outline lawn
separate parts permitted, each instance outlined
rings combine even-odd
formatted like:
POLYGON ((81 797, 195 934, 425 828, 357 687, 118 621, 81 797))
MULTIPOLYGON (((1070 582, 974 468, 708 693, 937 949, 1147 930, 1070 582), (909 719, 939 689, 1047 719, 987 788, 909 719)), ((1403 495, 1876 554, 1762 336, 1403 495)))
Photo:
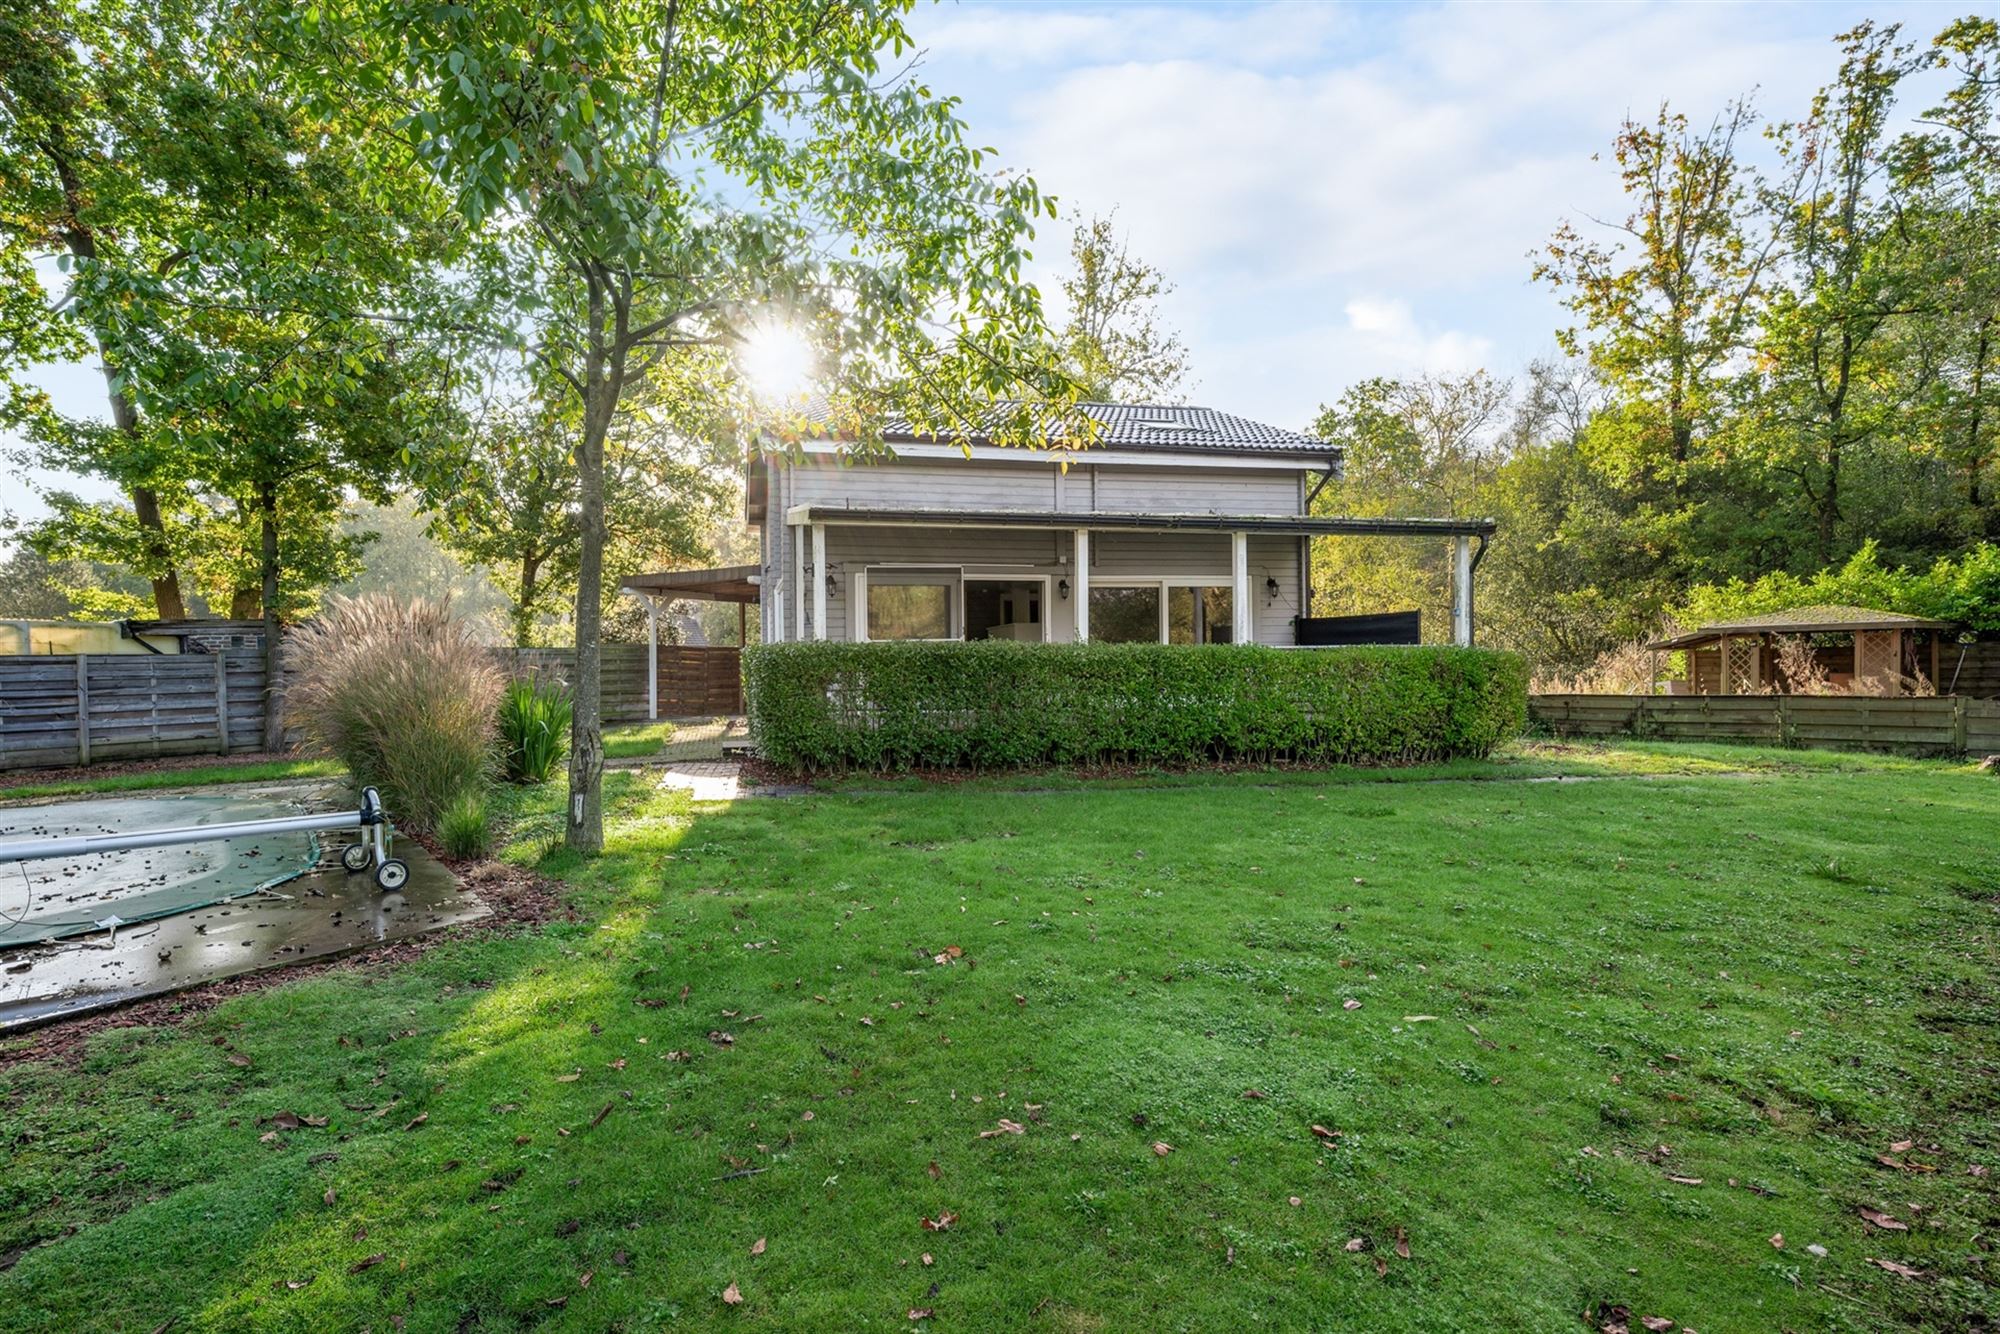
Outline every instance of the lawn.
POLYGON ((233 1000, 175 1027, 108 1031, 76 1063, 17 1063, 4 1069, 0 1253, 32 1245, 0 1279, 0 1326, 12 1330, 402 1329, 912 1328, 976 1330, 1594 1329, 1616 1306, 1702 1330, 1974 1329, 1996 1305, 1987 1270, 2000 1201, 1984 1168, 1999 1160, 2000 783, 1963 765, 1704 748, 1541 748, 1424 783, 1296 773, 1095 785, 998 778, 953 788, 855 782, 812 797, 693 808, 641 771, 613 775, 610 850, 594 864, 548 853, 561 793, 523 797, 510 855, 566 880, 579 920, 533 931, 471 935, 394 969, 337 971, 233 1000), (1523 781, 1559 771, 1605 781, 1523 781))

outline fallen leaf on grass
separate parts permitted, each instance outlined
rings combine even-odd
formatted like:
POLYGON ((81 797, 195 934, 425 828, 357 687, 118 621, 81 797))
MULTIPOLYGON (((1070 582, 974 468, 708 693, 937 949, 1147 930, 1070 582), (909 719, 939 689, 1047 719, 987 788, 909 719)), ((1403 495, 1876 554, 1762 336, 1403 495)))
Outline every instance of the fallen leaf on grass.
POLYGON ((1867 1262, 1898 1276, 1912 1279, 1924 1277, 1923 1272, 1898 1262, 1870 1257, 1864 1257, 1867 1262))
POLYGON ((978 1138, 984 1139, 1006 1134, 1020 1135, 1025 1133, 1025 1125, 1001 1117, 996 1128, 978 1132, 978 1138))
POLYGON ((411 1131, 416 1129, 428 1122, 428 1112, 425 1113, 420 1113, 405 1125, 404 1130, 411 1131))
POLYGON ((1361 1008, 1362 1003, 1356 999, 1349 998, 1343 1001, 1343 1009, 1351 1011, 1361 1008))
POLYGON ((1894 1231, 1908 1231, 1908 1225, 1883 1212, 1862 1206, 1858 1211, 1860 1216, 1867 1222, 1880 1229, 1894 1231))
POLYGON ((281 1130, 296 1130, 303 1126, 322 1127, 327 1126, 328 1118, 324 1116, 301 1116, 289 1110, 274 1114, 266 1122, 281 1130))
POLYGON ((1356 1237, 1349 1240, 1344 1247, 1345 1252, 1356 1253, 1365 1249, 1367 1243, 1365 1239, 1360 1237, 1356 1237))
POLYGON ((1673 1183, 1691 1186, 1698 1186, 1704 1184, 1704 1178, 1669 1174, 1664 1178, 1673 1183))
POLYGON ((1294 1195, 1289 1197, 1288 1202, 1291 1207, 1297 1208, 1302 1205, 1302 1199, 1298 1196, 1294 1195))
POLYGON ((354 1263, 348 1269, 348 1274, 359 1274, 382 1263, 386 1260, 386 1253, 378 1252, 354 1263))
POLYGON ((1889 1148, 1892 1153, 1906 1153, 1915 1147, 1913 1140, 1906 1139, 1892 1142, 1889 1148))
POLYGON ((920 1321, 930 1318, 934 1313, 933 1308, 913 1308, 908 1309, 907 1318, 912 1321, 920 1321))
POLYGON ((1313 1124, 1310 1128, 1312 1134, 1323 1141, 1332 1141, 1340 1137, 1341 1132, 1329 1128, 1319 1124, 1313 1124))
POLYGON ((1782 1231, 1774 1234, 1768 1239, 1769 1243, 1774 1249, 1783 1250, 1785 1246, 1785 1241, 1782 1231))
POLYGON ((323 1201, 326 1206, 330 1207, 335 1205, 337 1197, 334 1188, 328 1187, 323 1196, 323 1201))
POLYGON ((726 1288, 722 1294, 722 1301, 726 1304, 732 1306, 742 1304, 744 1299, 736 1283, 732 1282, 726 1288))
POLYGON ((1245 1090, 1240 1097, 1246 1100, 1264 1100, 1267 1095, 1261 1091, 1253 1088, 1245 1090))
POLYGON ((573 1072, 560 1075, 554 1077, 554 1082, 565 1083, 570 1083, 578 1081, 581 1077, 580 1072, 573 1072))
POLYGON ((228 1062, 236 1066, 246 1068, 252 1065, 251 1059, 239 1052, 228 1052, 227 1057, 228 1062))
POLYGON ((1640 1321, 1644 1328, 1656 1334, 1663 1334, 1674 1329, 1677 1322, 1671 1318, 1660 1316, 1641 1316, 1640 1321))
POLYGON ((1408 1023, 1436 1022, 1438 1017, 1433 1015, 1422 1014, 1418 1015, 1407 1015, 1403 1017, 1403 1022, 1408 1023))
POLYGON ((766 1238, 760 1237, 753 1245, 750 1249, 749 1254, 753 1257, 762 1255, 766 1250, 766 1238))
POLYGON ((934 1180, 940 1179, 942 1174, 941 1168, 935 1160, 931 1160, 926 1169, 927 1174, 934 1180))
POLYGON ((920 1258, 923 1265, 927 1267, 933 1265, 934 1261, 932 1254, 928 1253, 923 1253, 920 1258))
POLYGON ((316 1275, 312 1275, 300 1280, 287 1280, 284 1284, 286 1289, 294 1291, 302 1289, 310 1285, 315 1281, 316 1275))
POLYGON ((1155 1141, 1151 1147, 1155 1155, 1163 1158, 1173 1152, 1173 1146, 1163 1141, 1155 1141))
POLYGON ((1400 1224, 1396 1229, 1395 1252, 1400 1259, 1410 1259, 1411 1253, 1407 1233, 1400 1224))
POLYGON ((609 1114, 613 1110, 614 1104, 608 1102, 593 1118, 589 1124, 589 1128, 594 1128, 602 1122, 609 1114))
POLYGON ((952 1225, 958 1221, 958 1215, 949 1211, 944 1211, 934 1220, 928 1217, 923 1217, 921 1222, 924 1231, 939 1232, 949 1230, 952 1225))
POLYGON ((579 1277, 579 1284, 580 1288, 588 1288, 594 1276, 594 1270, 589 1270, 582 1273, 579 1277))
POLYGON ((266 1132, 259 1137, 259 1142, 267 1144, 282 1143, 280 1133, 274 1130, 266 1132))
POLYGON ((735 1041, 733 1035, 725 1031, 713 1030, 707 1034, 708 1039, 717 1046, 726 1047, 733 1046, 735 1041))

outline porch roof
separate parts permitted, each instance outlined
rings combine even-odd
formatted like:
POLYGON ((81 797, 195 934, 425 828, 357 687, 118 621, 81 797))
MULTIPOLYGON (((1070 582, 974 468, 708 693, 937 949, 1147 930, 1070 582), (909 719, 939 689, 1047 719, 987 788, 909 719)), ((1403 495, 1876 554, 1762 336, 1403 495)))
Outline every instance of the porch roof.
POLYGON ((657 597, 700 600, 757 605, 761 596, 756 581, 761 569, 755 564, 706 569, 673 571, 626 576, 620 580, 620 588, 657 597))
POLYGON ((1366 517, 1207 513, 1153 513, 995 509, 939 509, 819 505, 800 505, 787 510, 787 522, 801 524, 945 527, 1070 529, 1156 531, 1241 532, 1285 535, 1432 536, 1490 537, 1498 526, 1492 518, 1366 517))
POLYGON ((1680 649, 1727 637, 1778 634, 1842 633, 1879 630, 1946 630, 1954 627, 1952 622, 1848 605, 1818 604, 1705 625, 1683 633, 1650 642, 1644 647, 1654 650, 1680 649))

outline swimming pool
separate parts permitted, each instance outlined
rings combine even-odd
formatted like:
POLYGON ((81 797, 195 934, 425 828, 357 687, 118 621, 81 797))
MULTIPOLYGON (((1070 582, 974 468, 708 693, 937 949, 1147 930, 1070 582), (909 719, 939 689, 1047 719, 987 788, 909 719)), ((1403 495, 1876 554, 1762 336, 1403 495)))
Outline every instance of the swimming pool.
MULTIPOLYGON (((103 930, 112 925, 146 921, 253 894, 305 874, 320 860, 320 842, 312 833, 288 832, 228 840, 0 865, 0 949, 103 930)), ((111 797, 0 809, 0 840, 53 838, 208 825, 300 815, 304 806, 276 796, 111 797)))

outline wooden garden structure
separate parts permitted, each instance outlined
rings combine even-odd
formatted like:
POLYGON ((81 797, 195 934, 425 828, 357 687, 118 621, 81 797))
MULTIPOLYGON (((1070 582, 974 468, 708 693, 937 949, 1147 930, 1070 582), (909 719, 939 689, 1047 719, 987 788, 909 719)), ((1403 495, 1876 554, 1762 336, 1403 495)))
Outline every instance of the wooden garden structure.
POLYGON ((1678 651, 1684 655, 1684 673, 1669 682, 1669 693, 1707 694, 1791 693, 1795 687, 1780 670, 1777 648, 1780 638, 1807 636, 1816 661, 1832 685, 1852 690, 1860 682, 1867 692, 1886 697, 1909 693, 1920 675, 1935 687, 1939 680, 1941 644, 1953 623, 1854 606, 1814 605, 1707 625, 1645 645, 1656 653, 1678 651))

